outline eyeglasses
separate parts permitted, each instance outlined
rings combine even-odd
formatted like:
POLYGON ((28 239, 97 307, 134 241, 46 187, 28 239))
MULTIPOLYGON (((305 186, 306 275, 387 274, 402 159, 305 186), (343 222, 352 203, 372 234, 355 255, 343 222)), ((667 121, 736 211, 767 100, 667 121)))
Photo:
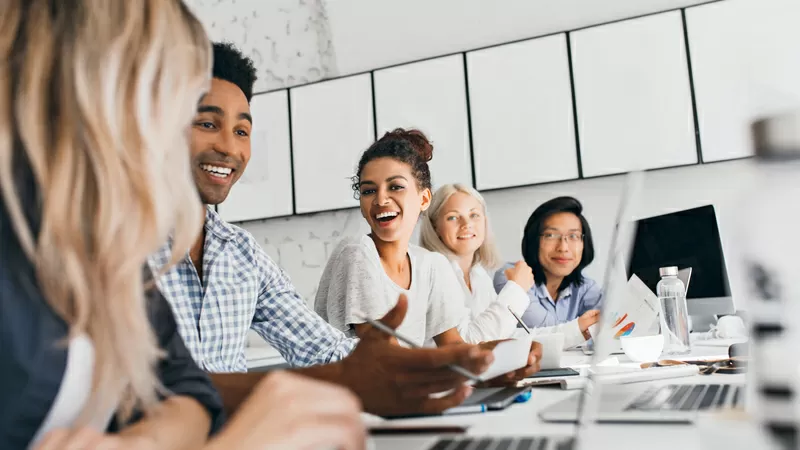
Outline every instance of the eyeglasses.
POLYGON ((551 244, 560 242, 565 239, 570 244, 576 244, 583 241, 584 235, 579 233, 562 234, 558 233, 544 233, 540 235, 543 240, 547 243, 551 244))

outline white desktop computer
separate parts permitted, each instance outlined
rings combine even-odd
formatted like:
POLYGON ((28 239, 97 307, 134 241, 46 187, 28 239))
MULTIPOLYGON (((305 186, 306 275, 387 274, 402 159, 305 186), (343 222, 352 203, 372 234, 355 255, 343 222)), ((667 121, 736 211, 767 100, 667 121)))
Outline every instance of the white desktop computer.
POLYGON ((659 279, 659 267, 676 266, 680 269, 691 268, 691 281, 687 290, 687 306, 695 331, 705 331, 721 315, 731 314, 735 313, 715 210, 712 205, 694 208, 639 220, 627 270, 628 276, 637 275, 654 293, 659 279))

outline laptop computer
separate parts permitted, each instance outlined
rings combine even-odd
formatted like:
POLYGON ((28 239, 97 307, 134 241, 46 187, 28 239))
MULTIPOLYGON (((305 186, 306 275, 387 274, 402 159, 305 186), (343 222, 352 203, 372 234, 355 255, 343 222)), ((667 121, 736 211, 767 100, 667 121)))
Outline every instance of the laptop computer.
MULTIPOLYGON (((442 437, 428 449, 431 450, 572 450, 578 448, 578 439, 582 428, 579 422, 574 437, 562 436, 546 436, 492 437, 481 436, 451 437, 442 437)), ((610 272, 612 259, 617 252, 620 230, 620 226, 627 215, 633 195, 640 190, 642 179, 641 173, 635 172, 628 174, 623 185, 621 198, 616 217, 616 225, 612 233, 611 240, 612 244, 605 276, 607 282, 610 277, 610 272)), ((591 395, 577 395, 570 398, 574 403, 571 410, 572 416, 576 418, 582 414, 591 414, 592 408, 586 408, 583 404, 591 399, 591 395)), ((605 342, 605 347, 599 347, 599 351, 594 353, 593 359, 594 363, 602 361, 602 351, 609 352, 609 344, 605 342)), ((585 423, 592 422, 590 417, 580 422, 585 423)), ((591 383, 587 383, 584 390, 591 389, 591 383)), ((578 422, 576 419, 568 422, 578 422)))
MULTIPOLYGON (((585 390, 542 410, 538 415, 544 422, 576 422, 582 417, 591 417, 597 422, 632 423, 693 423, 700 412, 736 407, 742 403, 744 388, 742 383, 717 382, 718 378, 707 381, 654 386, 650 383, 628 384, 614 384, 599 382, 591 377, 585 390), (590 414, 582 415, 581 408, 590 408, 590 414)), ((624 268, 626 267, 636 229, 636 222, 622 219, 629 217, 630 196, 623 201, 617 221, 603 283, 604 297, 603 311, 598 328, 599 334, 595 341, 592 368, 604 360, 620 345, 613 335, 613 322, 610 314, 603 313, 618 310, 625 284, 624 268)), ((674 369, 669 367, 644 369, 650 371, 668 371, 674 369)))

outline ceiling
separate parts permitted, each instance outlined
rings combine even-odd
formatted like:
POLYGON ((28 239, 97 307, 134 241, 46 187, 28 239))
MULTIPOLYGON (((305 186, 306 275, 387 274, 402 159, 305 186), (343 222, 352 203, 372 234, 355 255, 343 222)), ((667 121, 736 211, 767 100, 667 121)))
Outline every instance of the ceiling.
MULTIPOLYGON (((332 33, 332 41, 336 55, 336 63, 339 74, 354 73, 394 64, 562 31, 649 13, 705 3, 709 0, 435 0, 324 0, 332 33)), ((753 0, 724 0, 729 1, 757 1, 753 0)))

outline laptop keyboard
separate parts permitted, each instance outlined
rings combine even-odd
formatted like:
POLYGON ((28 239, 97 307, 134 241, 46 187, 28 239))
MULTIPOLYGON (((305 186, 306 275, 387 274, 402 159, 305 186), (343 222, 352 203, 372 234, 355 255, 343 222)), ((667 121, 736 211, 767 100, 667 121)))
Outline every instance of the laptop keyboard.
POLYGON ((626 408, 626 410, 645 411, 664 411, 668 410, 685 411, 702 411, 716 409, 725 409, 739 406, 741 401, 743 386, 724 384, 690 384, 688 385, 669 385, 648 390, 640 396, 626 408))
POLYGON ((574 439, 556 440, 543 437, 537 438, 525 437, 527 438, 469 438, 455 439, 449 438, 441 439, 434 444, 429 450, 549 450, 553 449, 558 450, 572 450, 574 443, 574 439))

